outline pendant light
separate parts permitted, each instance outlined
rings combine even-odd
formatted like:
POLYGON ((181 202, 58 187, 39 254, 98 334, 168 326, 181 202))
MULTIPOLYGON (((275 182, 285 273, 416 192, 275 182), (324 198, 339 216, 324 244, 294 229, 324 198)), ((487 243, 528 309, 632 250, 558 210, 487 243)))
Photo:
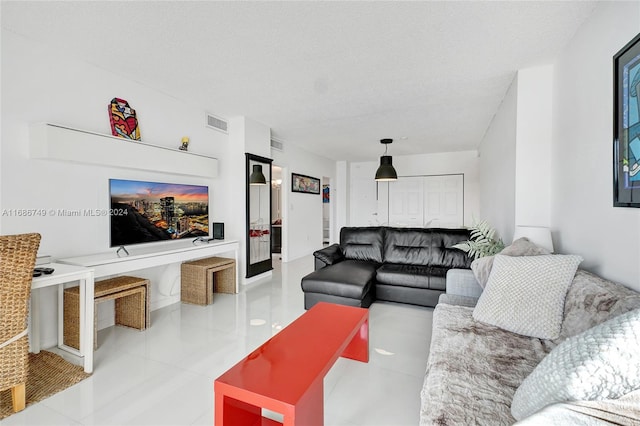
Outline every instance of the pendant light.
POLYGON ((266 179, 263 173, 262 172, 262 165, 256 164, 254 164, 252 173, 251 173, 249 181, 250 185, 266 185, 266 179))
POLYGON ((391 139, 383 139, 379 142, 385 145, 385 151, 384 155, 380 157, 380 165, 376 172, 375 179, 377 181, 392 181, 397 180, 397 174, 392 164, 392 156, 386 155, 387 151, 388 145, 394 141, 391 139))

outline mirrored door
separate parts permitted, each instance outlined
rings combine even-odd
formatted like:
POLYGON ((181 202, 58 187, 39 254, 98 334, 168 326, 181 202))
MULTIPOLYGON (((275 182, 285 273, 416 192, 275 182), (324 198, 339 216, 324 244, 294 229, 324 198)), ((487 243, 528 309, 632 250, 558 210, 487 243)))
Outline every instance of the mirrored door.
POLYGON ((271 226, 271 165, 273 160, 246 152, 246 219, 247 223, 246 248, 247 278, 263 273, 272 269, 271 226))

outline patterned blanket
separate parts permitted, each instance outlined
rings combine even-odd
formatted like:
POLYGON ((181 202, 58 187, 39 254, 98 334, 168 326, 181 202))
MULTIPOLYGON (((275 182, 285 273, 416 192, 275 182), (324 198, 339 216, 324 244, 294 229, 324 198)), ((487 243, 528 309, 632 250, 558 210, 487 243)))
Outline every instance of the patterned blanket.
POLYGON ((422 401, 421 425, 461 425, 475 424, 482 425, 513 424, 516 420, 511 416, 510 408, 514 393, 523 380, 555 345, 550 341, 526 337, 474 321, 472 317, 473 308, 442 304, 438 304, 434 311, 432 340, 425 381, 421 395, 422 401))

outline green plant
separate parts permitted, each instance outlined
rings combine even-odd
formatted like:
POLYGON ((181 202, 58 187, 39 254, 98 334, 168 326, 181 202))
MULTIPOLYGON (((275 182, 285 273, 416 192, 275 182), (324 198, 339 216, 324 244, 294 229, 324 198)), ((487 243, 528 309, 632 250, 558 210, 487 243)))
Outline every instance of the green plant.
POLYGON ((493 255, 500 252, 505 247, 503 241, 500 239, 495 239, 495 230, 484 220, 479 222, 475 222, 470 228, 471 229, 470 240, 454 245, 453 248, 456 248, 468 253, 474 260, 478 258, 493 255))

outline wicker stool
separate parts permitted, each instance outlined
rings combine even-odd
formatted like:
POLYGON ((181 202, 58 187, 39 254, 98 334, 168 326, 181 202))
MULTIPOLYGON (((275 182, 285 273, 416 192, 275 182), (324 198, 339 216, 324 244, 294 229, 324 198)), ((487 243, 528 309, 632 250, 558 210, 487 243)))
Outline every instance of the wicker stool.
MULTIPOLYGON (((150 326, 150 311, 149 280, 128 276, 123 276, 101 281, 95 283, 95 290, 94 301, 96 308, 98 303, 109 300, 115 300, 115 324, 143 330, 150 326)), ((63 343, 68 346, 79 349, 79 306, 79 286, 64 289, 64 310, 63 343)), ((97 308, 94 316, 94 349, 97 349, 97 308)))
POLYGON ((213 292, 234 294, 236 291, 236 284, 235 259, 216 257, 211 257, 182 263, 181 268, 181 301, 183 302, 201 305, 208 305, 213 303, 213 292))

